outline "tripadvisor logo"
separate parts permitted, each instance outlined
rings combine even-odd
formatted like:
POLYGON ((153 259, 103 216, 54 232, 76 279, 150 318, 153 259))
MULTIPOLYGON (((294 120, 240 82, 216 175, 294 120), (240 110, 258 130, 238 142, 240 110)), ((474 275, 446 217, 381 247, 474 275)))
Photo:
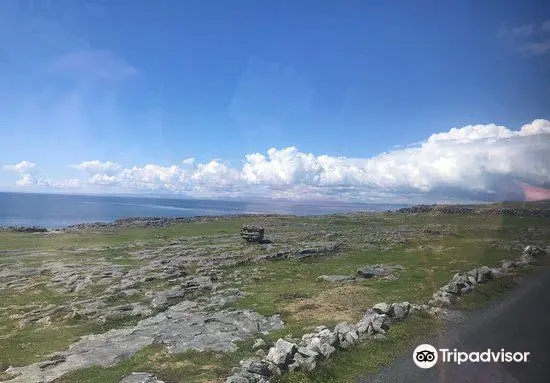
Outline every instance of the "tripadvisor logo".
POLYGON ((416 365, 421 368, 426 369, 433 367, 440 358, 442 362, 461 364, 467 362, 482 362, 486 363, 491 362, 497 362, 501 363, 508 362, 528 362, 528 357, 531 352, 510 352, 503 349, 496 352, 489 349, 483 352, 461 352, 456 349, 452 350, 446 349, 438 349, 428 344, 423 344, 416 347, 413 353, 413 360, 416 365))
POLYGON ((413 360, 416 365, 421 368, 426 369, 433 367, 437 363, 438 357, 438 353, 436 348, 428 344, 421 344, 414 350, 413 355, 413 360))

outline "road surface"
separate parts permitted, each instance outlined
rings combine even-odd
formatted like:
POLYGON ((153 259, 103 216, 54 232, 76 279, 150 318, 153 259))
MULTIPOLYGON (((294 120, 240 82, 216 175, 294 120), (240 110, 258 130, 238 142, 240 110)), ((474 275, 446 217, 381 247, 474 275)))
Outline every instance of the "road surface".
POLYGON ((415 344, 406 354, 376 375, 357 379, 361 383, 385 383, 389 382, 434 383, 524 383, 550 382, 550 268, 537 275, 525 278, 520 286, 486 307, 468 314, 467 318, 457 323, 450 324, 446 330, 436 335, 429 336, 415 344), (444 348, 467 352, 492 350, 499 351, 503 348, 507 351, 530 352, 527 363, 467 363, 459 365, 455 363, 444 363, 439 360, 435 366, 429 369, 421 369, 414 364, 412 354, 415 347, 422 343, 432 344, 437 349, 444 348))

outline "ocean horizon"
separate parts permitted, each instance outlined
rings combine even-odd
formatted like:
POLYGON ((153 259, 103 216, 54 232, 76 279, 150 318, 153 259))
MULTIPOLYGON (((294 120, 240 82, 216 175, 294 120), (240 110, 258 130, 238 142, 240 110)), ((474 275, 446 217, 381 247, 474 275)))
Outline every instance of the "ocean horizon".
POLYGON ((239 214, 281 214, 306 216, 367 211, 371 212, 393 210, 411 205, 403 204, 382 204, 327 201, 315 201, 303 202, 276 200, 248 201, 232 200, 201 200, 180 198, 102 195, 25 193, 13 192, 0 192, 0 227, 11 226, 36 226, 48 228, 59 228, 81 223, 100 222, 111 222, 124 217, 172 217, 217 216, 239 214))

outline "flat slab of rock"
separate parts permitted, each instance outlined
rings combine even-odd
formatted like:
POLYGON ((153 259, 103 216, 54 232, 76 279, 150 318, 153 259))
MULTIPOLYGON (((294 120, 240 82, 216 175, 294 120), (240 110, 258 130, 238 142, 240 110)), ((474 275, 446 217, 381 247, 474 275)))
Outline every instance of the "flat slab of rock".
POLYGON ((199 351, 233 351, 237 350, 236 341, 246 339, 259 333, 263 333, 283 327, 283 322, 279 316, 266 317, 249 310, 221 311, 213 313, 206 311, 195 302, 184 301, 171 307, 158 315, 141 320, 135 327, 111 330, 105 333, 84 336, 66 350, 58 353, 52 362, 44 361, 26 366, 10 368, 10 373, 19 375, 9 383, 29 383, 50 382, 71 371, 96 365, 104 367, 112 365, 129 358, 144 347, 153 344, 163 344, 169 353, 177 353, 193 349, 199 351))
POLYGON ((122 379, 119 383, 164 383, 164 381, 160 380, 157 379, 155 375, 149 373, 143 372, 133 372, 132 374, 127 376, 122 379))
POLYGON ((357 278, 353 276, 345 275, 322 275, 318 277, 317 278, 318 281, 337 282, 351 282, 356 280, 357 278))
POLYGON ((298 260, 310 257, 331 254, 339 251, 342 247, 341 243, 331 242, 317 242, 315 243, 304 244, 305 246, 300 248, 284 250, 274 253, 262 254, 255 257, 254 261, 261 261, 285 259, 289 259, 298 260))
POLYGON ((366 266, 357 269, 357 273, 359 277, 368 279, 371 278, 376 278, 374 277, 380 278, 391 277, 393 272, 397 270, 402 270, 403 266, 398 265, 378 264, 366 266))

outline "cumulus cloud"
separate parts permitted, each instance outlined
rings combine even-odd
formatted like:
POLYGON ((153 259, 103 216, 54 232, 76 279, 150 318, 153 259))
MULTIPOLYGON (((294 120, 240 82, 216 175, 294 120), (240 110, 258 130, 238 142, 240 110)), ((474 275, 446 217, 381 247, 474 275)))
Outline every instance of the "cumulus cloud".
POLYGON ((35 186, 60 189, 71 188, 79 188, 83 186, 81 180, 74 178, 69 178, 61 180, 53 180, 46 178, 39 177, 40 170, 35 163, 25 160, 15 164, 2 166, 2 170, 13 172, 18 174, 18 178, 16 181, 16 186, 25 187, 35 186))
POLYGON ((118 164, 110 161, 102 162, 98 160, 94 160, 92 161, 85 161, 79 164, 75 165, 71 165, 69 166, 79 170, 84 170, 91 174, 95 174, 99 173, 104 174, 111 175, 119 171, 122 167, 118 164))
POLYGON ((219 197, 256 196, 292 199, 331 199, 385 202, 404 202, 426 198, 442 200, 488 200, 502 198, 504 192, 521 182, 536 186, 550 185, 550 120, 537 119, 514 130, 495 124, 471 125, 434 134, 418 145, 392 151, 368 158, 320 155, 302 152, 297 147, 271 148, 265 153, 246 154, 241 167, 233 167, 219 159, 200 164, 192 158, 183 160, 180 165, 162 166, 154 164, 126 167, 111 161, 86 161, 71 167, 85 172, 88 178, 57 181, 34 178, 36 165, 27 161, 3 167, 20 173, 20 184, 39 184, 54 187, 67 187, 98 188, 102 190, 152 191, 176 193, 199 197, 219 197))
POLYGON ((37 174, 39 170, 35 163, 25 160, 16 164, 10 165, 6 165, 2 166, 2 170, 4 170, 12 172, 17 173, 19 177, 16 182, 16 186, 27 186, 32 185, 36 183, 35 175, 37 174))
POLYGON ((514 131, 502 126, 491 124, 484 125, 480 124, 476 125, 469 125, 459 129, 457 128, 453 128, 447 132, 434 134, 429 137, 428 142, 433 143, 437 141, 445 141, 468 142, 483 139, 498 139, 523 136, 546 133, 550 133, 550 121, 542 119, 537 119, 531 123, 523 125, 519 131, 514 131))
POLYGON ((5 165, 1 168, 4 170, 30 174, 37 173, 38 169, 35 163, 28 161, 25 160, 13 165, 5 165))

